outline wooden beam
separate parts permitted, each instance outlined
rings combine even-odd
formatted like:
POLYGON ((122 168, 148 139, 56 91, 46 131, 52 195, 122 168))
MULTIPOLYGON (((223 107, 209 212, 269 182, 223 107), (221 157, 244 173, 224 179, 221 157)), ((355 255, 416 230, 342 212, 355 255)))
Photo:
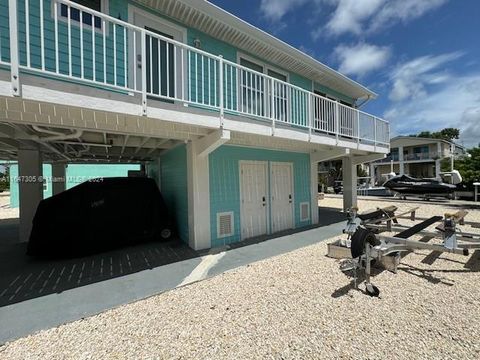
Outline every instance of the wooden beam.
POLYGON ((372 154, 359 156, 354 156, 352 157, 352 161, 355 165, 359 165, 359 164, 372 162, 378 160, 384 159, 386 156, 385 154, 381 154, 376 153, 372 154))
POLYGON ((311 163, 317 163, 341 158, 350 155, 350 149, 342 148, 339 148, 335 149, 331 149, 333 150, 315 152, 310 154, 310 159, 311 163))
POLYGON ((213 132, 208 135, 194 141, 196 144, 197 155, 203 157, 207 156, 209 154, 222 145, 230 140, 230 131, 222 129, 213 132))

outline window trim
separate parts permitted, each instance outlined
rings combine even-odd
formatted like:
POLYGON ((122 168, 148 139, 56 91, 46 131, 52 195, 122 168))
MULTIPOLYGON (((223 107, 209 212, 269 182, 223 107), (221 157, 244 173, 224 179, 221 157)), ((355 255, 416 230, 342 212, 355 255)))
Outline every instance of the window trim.
MULTIPOLYGON (((156 13, 151 13, 132 4, 128 4, 128 23, 141 28, 144 29, 147 23, 151 22, 151 27, 153 27, 157 30, 170 35, 176 41, 187 45, 188 38, 187 29, 155 14, 156 13)), ((133 46, 133 37, 129 35, 128 46, 128 53, 134 54, 136 60, 138 54, 133 46)), ((181 90, 180 84, 182 84, 182 75, 180 71, 177 71, 175 80, 177 88, 177 92, 181 90)), ((139 71, 137 67, 137 61, 131 61, 129 64, 129 71, 133 73, 133 71, 139 71)), ((189 91, 188 76, 183 76, 183 84, 186 92, 189 91)), ((177 69, 181 69, 181 56, 177 56, 177 69)), ((184 53, 184 60, 186 65, 188 55, 186 51, 184 53)), ((137 81, 140 81, 141 75, 137 73, 137 81)), ((130 86, 133 86, 133 76, 131 82, 130 86)), ((188 97, 187 92, 186 95, 188 97)))
MULTIPOLYGON (((287 72, 281 69, 276 67, 269 64, 264 61, 257 59, 251 56, 241 52, 237 52, 237 64, 241 66, 240 61, 242 58, 257 65, 262 67, 263 68, 263 72, 262 73, 267 76, 269 76, 268 74, 268 70, 271 70, 276 72, 286 77, 286 83, 290 84, 290 74, 287 72)), ((253 69, 250 70, 254 71, 253 69)))
MULTIPOLYGON (((54 13, 55 15, 54 8, 56 2, 57 8, 58 20, 59 24, 61 22, 68 25, 68 16, 61 16, 61 7, 62 3, 51 0, 51 19, 55 22, 54 13)), ((100 0, 100 13, 110 16, 109 9, 109 0, 100 0)), ((92 21, 92 25, 83 24, 83 30, 90 30, 93 28, 97 32, 103 34, 103 27, 98 28, 94 26, 94 15, 92 21)), ((80 28, 80 21, 71 20, 71 26, 80 28)), ((108 36, 109 30, 108 22, 104 33, 108 36)), ((93 12, 97 10, 91 9, 93 12)), ((81 4, 77 5, 85 6, 81 4)), ((103 26, 103 20, 102 23, 103 26)))
MULTIPOLYGON (((290 80, 290 74, 287 72, 274 66, 272 66, 264 61, 259 60, 251 56, 241 52, 237 52, 237 64, 241 67, 241 59, 243 59, 262 67, 263 69, 262 74, 266 76, 271 77, 268 73, 269 70, 273 71, 277 73, 286 77, 286 83, 291 85, 290 80)), ((289 123, 288 122, 289 117, 291 113, 291 103, 289 94, 287 98, 286 118, 285 122, 289 123)), ((241 97, 240 99, 241 87, 241 83, 242 82, 238 81, 237 88, 237 107, 239 103, 240 105, 241 97)), ((284 120, 275 119, 278 121, 282 121, 284 120)), ((248 69, 252 71, 257 71, 252 69, 248 69)), ((274 80, 282 81, 278 79, 274 80)))

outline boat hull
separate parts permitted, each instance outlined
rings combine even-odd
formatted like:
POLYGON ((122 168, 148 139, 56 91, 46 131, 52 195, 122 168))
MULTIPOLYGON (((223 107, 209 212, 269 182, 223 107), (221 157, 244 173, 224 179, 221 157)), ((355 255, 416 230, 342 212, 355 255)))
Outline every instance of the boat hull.
POLYGON ((408 176, 402 175, 404 176, 398 176, 388 180, 384 185, 384 187, 393 191, 401 194, 422 195, 450 195, 454 193, 456 186, 450 184, 446 184, 436 180, 424 179, 418 179, 412 178, 408 176))

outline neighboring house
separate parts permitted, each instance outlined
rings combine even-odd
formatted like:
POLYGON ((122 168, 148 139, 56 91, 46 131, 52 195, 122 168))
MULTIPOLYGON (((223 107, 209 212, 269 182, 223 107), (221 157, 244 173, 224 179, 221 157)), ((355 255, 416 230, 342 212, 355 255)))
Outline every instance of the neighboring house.
MULTIPOLYGON (((127 177, 130 171, 140 171, 140 165, 136 164, 132 165, 124 164, 111 164, 99 165, 77 164, 69 164, 66 169, 66 177, 65 185, 67 190, 83 182, 96 178, 121 177, 127 177)), ((13 209, 19 207, 19 188, 17 180, 18 180, 18 164, 11 164, 9 173, 10 177, 10 205, 13 209)), ((56 181, 52 177, 52 166, 48 164, 43 164, 43 175, 44 180, 43 187, 43 198, 45 199, 53 195, 53 186, 52 181, 56 181)))
MULTIPOLYGON (((43 158, 51 162, 73 159, 117 162, 125 160, 146 164, 147 174, 157 180, 170 211, 175 218, 181 239, 195 249, 221 246, 252 237, 318 224, 317 162, 343 158, 344 204, 346 208, 356 204, 356 164, 379 158, 389 152, 389 123, 356 108, 377 96, 372 91, 276 38, 206 1, 200 0, 80 0, 73 2, 62 0, 0 0, 0 156, 19 160, 22 175, 39 175, 43 158)), ((27 238, 35 207, 41 197, 41 184, 21 183, 19 191, 31 194, 20 206, 20 238, 27 238)))
POLYGON ((405 136, 399 136, 391 139, 391 151, 386 158, 370 163, 370 174, 374 174, 375 182, 381 182, 385 180, 385 175, 391 173, 392 169, 397 174, 407 174, 413 177, 420 178, 439 178, 441 171, 441 164, 442 160, 462 157, 466 154, 465 148, 453 142, 441 139, 425 138, 405 136))

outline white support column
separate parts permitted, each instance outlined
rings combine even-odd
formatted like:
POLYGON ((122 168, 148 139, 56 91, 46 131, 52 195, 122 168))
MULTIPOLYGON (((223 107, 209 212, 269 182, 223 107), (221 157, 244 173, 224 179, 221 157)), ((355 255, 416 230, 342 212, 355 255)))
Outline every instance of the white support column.
POLYGON ((371 187, 374 187, 375 185, 375 167, 374 163, 370 163, 369 165, 369 169, 370 183, 371 187))
POLYGON ((440 179, 441 167, 441 161, 442 160, 438 159, 436 160, 435 161, 435 178, 440 179))
POLYGON ((404 175, 405 173, 404 155, 404 150, 402 146, 401 145, 398 149, 399 163, 399 175, 404 175))
POLYGON ((209 168, 209 157, 204 155, 200 156, 200 144, 196 141, 187 143, 187 166, 188 188, 188 215, 189 237, 189 246, 196 250, 207 249, 211 247, 210 214, 209 168))
POLYGON ((342 158, 343 183, 343 206, 344 210, 357 206, 357 174, 356 165, 354 161, 352 156, 342 158))
POLYGON ((56 163, 52 164, 52 195, 56 195, 66 190, 66 169, 67 165, 64 163, 56 163))
POLYGON ((318 207, 318 163, 315 159, 315 156, 311 154, 310 157, 310 165, 311 181, 310 179, 311 185, 311 218, 312 224, 318 224, 319 220, 318 207))
MULTIPOLYGON (((451 146, 451 151, 450 149, 451 155, 450 160, 451 166, 450 170, 453 171, 455 170, 454 167, 455 154, 456 148, 454 143, 452 143, 451 146)), ((441 149, 441 146, 440 147, 441 149)))
POLYGON ((10 53, 10 58, 11 66, 10 70, 11 74, 11 90, 13 96, 21 96, 21 87, 19 77, 19 53, 18 42, 19 44, 18 35, 18 17, 17 0, 9 0, 9 19, 10 53))
POLYGON ((157 184, 157 185, 161 192, 161 160, 159 156, 158 158, 154 160, 147 163, 146 166, 146 176, 154 179, 157 184))
POLYGON ((20 221, 19 238, 20 242, 28 242, 32 227, 32 222, 39 203, 43 198, 43 181, 40 181, 42 176, 42 159, 40 151, 37 149, 19 149, 18 154, 19 180, 18 178, 19 190, 19 203, 20 221))

